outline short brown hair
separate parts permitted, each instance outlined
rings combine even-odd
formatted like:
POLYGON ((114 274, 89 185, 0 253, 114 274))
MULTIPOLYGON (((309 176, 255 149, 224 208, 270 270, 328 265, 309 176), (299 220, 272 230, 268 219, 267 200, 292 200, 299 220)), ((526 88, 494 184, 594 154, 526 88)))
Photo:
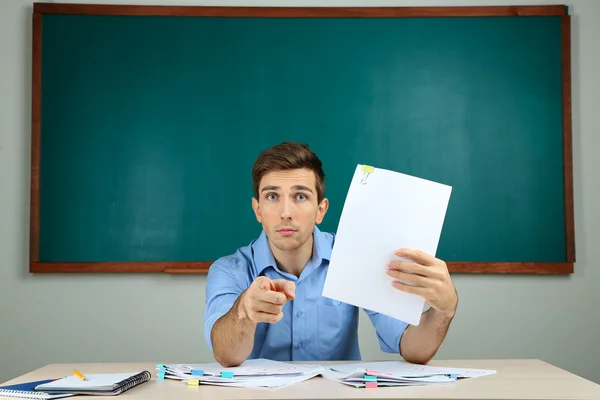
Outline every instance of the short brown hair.
POLYGON ((269 172, 305 168, 312 170, 315 174, 316 178, 316 190, 319 204, 324 198, 325 188, 325 174, 322 168, 322 164, 320 160, 307 144, 302 144, 295 142, 283 142, 264 151, 260 154, 254 164, 252 172, 254 196, 257 200, 259 197, 259 187, 262 177, 269 172))

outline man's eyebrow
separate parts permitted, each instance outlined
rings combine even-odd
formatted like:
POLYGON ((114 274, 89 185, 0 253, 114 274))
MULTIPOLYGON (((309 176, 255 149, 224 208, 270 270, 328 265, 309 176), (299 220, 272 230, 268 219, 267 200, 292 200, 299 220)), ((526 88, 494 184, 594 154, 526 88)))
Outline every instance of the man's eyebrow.
POLYGON ((280 187, 279 186, 269 185, 262 188, 261 192, 268 191, 276 191, 280 189, 280 187))
POLYGON ((313 191, 308 187, 301 185, 296 185, 292 187, 292 189, 297 190, 302 190, 307 191, 311 193, 313 193, 313 191))

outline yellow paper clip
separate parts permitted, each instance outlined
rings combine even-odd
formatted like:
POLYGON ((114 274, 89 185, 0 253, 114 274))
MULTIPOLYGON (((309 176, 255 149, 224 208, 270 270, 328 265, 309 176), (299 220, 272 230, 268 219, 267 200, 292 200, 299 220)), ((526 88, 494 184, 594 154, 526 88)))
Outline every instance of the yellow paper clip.
POLYGON ((364 185, 367 183, 366 181, 369 175, 374 172, 374 166, 364 165, 362 167, 363 177, 360 183, 364 185))

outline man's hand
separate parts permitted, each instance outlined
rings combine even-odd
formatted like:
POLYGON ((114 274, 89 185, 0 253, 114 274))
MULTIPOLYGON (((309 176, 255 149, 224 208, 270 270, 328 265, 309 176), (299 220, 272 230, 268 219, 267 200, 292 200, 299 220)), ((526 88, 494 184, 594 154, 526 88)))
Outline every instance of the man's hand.
POLYGON ((268 323, 277 323, 283 317, 282 308, 287 301, 295 298, 295 283, 283 279, 277 280, 271 280, 264 276, 260 276, 251 285, 242 295, 240 301, 240 318, 249 320, 255 323, 265 322, 268 323))
POLYGON ((397 260, 393 260, 388 263, 387 274, 392 277, 408 283, 393 281, 394 287, 405 292, 421 295, 432 308, 453 318, 457 306, 458 298, 455 288, 451 280, 447 266, 445 262, 421 251, 412 249, 402 249, 395 252, 398 257, 413 260, 413 262, 397 260))

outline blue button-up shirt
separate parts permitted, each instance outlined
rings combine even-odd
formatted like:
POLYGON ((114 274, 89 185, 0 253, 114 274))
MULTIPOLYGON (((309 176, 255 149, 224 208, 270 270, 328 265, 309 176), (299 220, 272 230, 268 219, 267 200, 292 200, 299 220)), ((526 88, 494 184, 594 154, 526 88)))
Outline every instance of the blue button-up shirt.
MULTIPOLYGON (((256 278, 263 275, 272 280, 279 279, 288 279, 296 284, 295 299, 287 302, 283 307, 283 317, 277 324, 261 323, 257 324, 253 349, 249 358, 264 358, 281 361, 304 360, 361 360, 357 332, 359 317, 357 307, 321 296, 336 235, 322 232, 315 226, 312 258, 298 277, 280 270, 277 266, 264 232, 246 247, 241 248, 234 254, 218 259, 209 270, 206 290, 205 335, 208 345, 212 350, 211 331, 216 321, 229 311, 240 294, 247 289, 256 278)), ((376 330, 381 349, 386 352, 399 353, 400 339, 408 323, 365 309, 376 330)))

